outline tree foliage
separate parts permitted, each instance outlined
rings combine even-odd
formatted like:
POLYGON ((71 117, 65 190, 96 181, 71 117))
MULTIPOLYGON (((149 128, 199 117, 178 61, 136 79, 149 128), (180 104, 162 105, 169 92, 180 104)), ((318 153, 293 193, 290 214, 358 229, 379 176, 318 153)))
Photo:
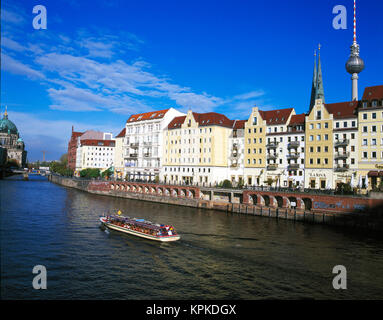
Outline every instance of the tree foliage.
POLYGON ((61 175, 64 176, 72 177, 73 175, 73 170, 69 168, 68 168, 62 163, 54 161, 55 162, 51 162, 49 166, 51 172, 53 172, 61 175))
POLYGON ((85 178, 96 178, 100 177, 100 169, 96 168, 88 168, 80 171, 80 177, 85 178))

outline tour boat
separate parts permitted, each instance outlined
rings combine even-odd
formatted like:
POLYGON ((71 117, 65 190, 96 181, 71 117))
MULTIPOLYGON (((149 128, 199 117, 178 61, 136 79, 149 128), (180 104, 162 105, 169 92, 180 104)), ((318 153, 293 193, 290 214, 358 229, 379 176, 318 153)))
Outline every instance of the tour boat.
POLYGON ((166 242, 175 241, 180 239, 180 236, 176 232, 173 226, 168 225, 156 224, 149 221, 146 221, 143 219, 132 218, 124 216, 114 215, 110 215, 106 216, 100 217, 100 220, 103 225, 110 229, 130 234, 148 239, 157 241, 166 242))

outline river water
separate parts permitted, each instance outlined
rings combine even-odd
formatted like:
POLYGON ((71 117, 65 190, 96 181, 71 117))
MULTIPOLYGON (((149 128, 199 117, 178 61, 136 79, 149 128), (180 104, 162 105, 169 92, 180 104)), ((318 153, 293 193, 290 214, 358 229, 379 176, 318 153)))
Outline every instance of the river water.
POLYGON ((19 176, 0 181, 1 197, 1 299, 271 299, 383 299, 383 239, 377 235, 345 229, 251 216, 231 214, 220 212, 95 195, 49 183, 45 177, 34 176, 23 182, 19 176), (99 216, 108 211, 119 209, 131 217, 143 218, 155 222, 174 225, 182 240, 172 243, 159 243, 112 231, 107 232, 100 228, 99 216), (32 282, 35 275, 31 271, 35 265, 44 265, 47 271, 47 290, 33 290, 32 282), (335 265, 344 265, 347 271, 347 290, 334 290, 332 283, 335 276, 332 272, 335 265))

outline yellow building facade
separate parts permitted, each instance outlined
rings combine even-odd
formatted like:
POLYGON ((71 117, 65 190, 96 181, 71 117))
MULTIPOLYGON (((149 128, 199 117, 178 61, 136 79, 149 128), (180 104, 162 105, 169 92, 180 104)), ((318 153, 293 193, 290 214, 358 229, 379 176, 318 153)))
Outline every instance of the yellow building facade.
POLYGON ((266 121, 262 118, 261 113, 258 107, 253 107, 250 115, 244 127, 244 167, 245 183, 248 185, 263 185, 265 181, 266 173, 266 121))
POLYGON ((363 96, 358 109, 358 127, 359 145, 358 168, 358 181, 360 189, 364 192, 370 191, 375 189, 382 185, 383 177, 383 86, 377 86, 373 87, 367 87, 364 92, 363 96))
POLYGON ((321 99, 317 99, 314 106, 306 117, 305 122, 305 188, 320 189, 328 189, 333 188, 333 115, 329 113, 321 99))
POLYGON ((233 121, 228 119, 226 116, 216 113, 206 113, 204 114, 194 113, 190 109, 186 116, 177 117, 173 119, 164 131, 164 140, 162 180, 171 183, 179 183, 208 185, 217 184, 226 179, 228 174, 228 158, 227 154, 229 146, 229 137, 232 131, 233 121))

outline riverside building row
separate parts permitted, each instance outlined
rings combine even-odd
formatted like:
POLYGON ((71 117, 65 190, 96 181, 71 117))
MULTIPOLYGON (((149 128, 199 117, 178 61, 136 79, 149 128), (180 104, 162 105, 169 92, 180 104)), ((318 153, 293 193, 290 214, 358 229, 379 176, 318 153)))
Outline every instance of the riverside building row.
POLYGON ((324 189, 335 189, 339 183, 350 183, 352 187, 368 191, 379 185, 383 179, 383 86, 366 87, 361 100, 327 104, 320 98, 314 100, 308 113, 297 114, 293 108, 264 111, 256 107, 252 108, 250 116, 247 120, 232 120, 219 113, 197 113, 190 110, 184 114, 172 108, 163 110, 132 115, 127 121, 124 129, 113 139, 112 134, 94 131, 78 132, 72 131, 72 135, 68 148, 68 163, 77 173, 81 170, 87 168, 113 169, 116 178, 129 180, 158 181, 165 183, 213 186, 229 179, 234 185, 324 189))
POLYGON ((349 183, 354 187, 369 190, 381 183, 383 176, 383 86, 366 87, 362 100, 328 104, 319 98, 315 100, 308 113, 296 114, 294 108, 264 111, 255 106, 247 120, 232 120, 219 113, 197 113, 190 110, 186 114, 182 114, 173 109, 134 115, 129 118, 124 129, 116 138, 122 140, 117 145, 114 169, 117 177, 129 179, 159 181, 167 183, 213 186, 229 179, 234 185, 288 187, 297 188, 334 189, 340 183, 349 183))

